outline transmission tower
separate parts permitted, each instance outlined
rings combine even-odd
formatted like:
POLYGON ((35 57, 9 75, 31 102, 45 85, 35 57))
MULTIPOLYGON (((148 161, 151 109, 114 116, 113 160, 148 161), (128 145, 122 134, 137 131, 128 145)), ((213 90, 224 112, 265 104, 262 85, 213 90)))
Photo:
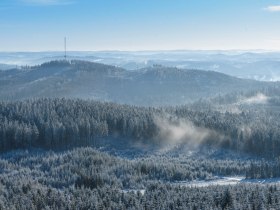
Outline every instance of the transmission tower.
POLYGON ((66 50, 67 50, 66 45, 67 44, 66 41, 66 37, 64 37, 64 57, 65 61, 67 57, 66 50))

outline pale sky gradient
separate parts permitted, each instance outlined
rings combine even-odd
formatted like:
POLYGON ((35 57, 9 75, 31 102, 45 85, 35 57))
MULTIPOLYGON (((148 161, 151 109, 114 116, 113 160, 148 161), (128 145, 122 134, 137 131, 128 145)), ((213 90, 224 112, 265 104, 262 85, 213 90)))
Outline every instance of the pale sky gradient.
POLYGON ((280 50, 280 0, 0 0, 0 51, 58 51, 63 50, 63 38, 67 36, 69 50, 76 51, 115 50, 166 50, 187 49, 224 50, 233 49, 250 50, 254 49, 275 50, 280 50))

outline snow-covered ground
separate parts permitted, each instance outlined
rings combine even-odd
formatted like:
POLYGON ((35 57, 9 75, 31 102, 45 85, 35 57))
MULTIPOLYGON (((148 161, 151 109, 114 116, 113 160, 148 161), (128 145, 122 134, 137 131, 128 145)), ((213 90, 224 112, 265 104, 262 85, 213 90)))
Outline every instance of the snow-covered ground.
POLYGON ((144 195, 146 190, 144 189, 128 189, 124 190, 120 190, 124 193, 130 193, 131 192, 137 194, 137 192, 140 192, 141 195, 144 195))
POLYGON ((192 182, 187 181, 175 182, 174 184, 182 186, 191 187, 204 187, 216 185, 234 185, 243 183, 252 184, 280 184, 280 178, 259 179, 246 179, 245 177, 237 176, 235 177, 216 177, 215 179, 203 181, 190 181, 192 182))
MULTIPOLYGON (((174 182, 173 184, 178 186, 191 187, 198 187, 219 186, 231 185, 242 184, 280 184, 280 178, 259 179, 246 179, 245 177, 241 176, 235 176, 231 177, 215 177, 215 178, 211 180, 201 181, 186 181, 174 182)), ((133 193, 137 194, 137 192, 140 192, 140 194, 144 195, 146 190, 144 189, 124 189, 126 190, 121 190, 121 192, 126 193, 133 193)))

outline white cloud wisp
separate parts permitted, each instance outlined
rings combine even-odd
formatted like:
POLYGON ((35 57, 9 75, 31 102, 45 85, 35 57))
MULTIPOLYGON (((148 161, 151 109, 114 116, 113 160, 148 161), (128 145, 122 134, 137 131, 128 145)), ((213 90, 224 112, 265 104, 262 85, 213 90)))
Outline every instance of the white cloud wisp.
POLYGON ((271 5, 273 6, 269 6, 263 9, 267 10, 265 11, 274 12, 280 12, 280 5, 271 5))

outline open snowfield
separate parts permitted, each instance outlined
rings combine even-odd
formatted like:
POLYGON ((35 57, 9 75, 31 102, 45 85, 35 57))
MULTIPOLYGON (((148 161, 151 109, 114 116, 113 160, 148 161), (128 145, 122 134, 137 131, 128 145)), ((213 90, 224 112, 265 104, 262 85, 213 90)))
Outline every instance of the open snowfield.
POLYGON ((189 187, 205 187, 219 185, 219 186, 230 185, 234 185, 243 183, 254 184, 280 184, 280 178, 261 179, 246 179, 245 177, 239 176, 235 176, 233 177, 216 177, 215 179, 203 181, 195 181, 187 182, 189 181, 183 182, 176 182, 175 184, 177 185, 189 187))

